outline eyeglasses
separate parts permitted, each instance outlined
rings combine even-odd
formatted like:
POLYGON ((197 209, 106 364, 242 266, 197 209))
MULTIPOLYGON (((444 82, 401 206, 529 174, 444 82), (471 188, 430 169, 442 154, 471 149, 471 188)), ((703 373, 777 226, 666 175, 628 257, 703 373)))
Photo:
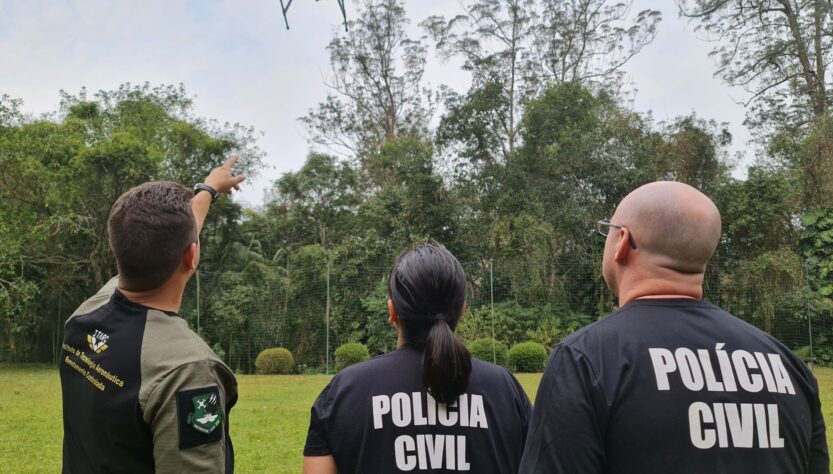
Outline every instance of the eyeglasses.
MULTIPOLYGON (((604 220, 597 221, 596 228, 597 232, 603 236, 608 236, 610 228, 615 228, 620 229, 625 228, 625 226, 613 224, 609 222, 604 220)), ((636 250, 637 246, 632 235, 629 231, 629 245, 636 250)))

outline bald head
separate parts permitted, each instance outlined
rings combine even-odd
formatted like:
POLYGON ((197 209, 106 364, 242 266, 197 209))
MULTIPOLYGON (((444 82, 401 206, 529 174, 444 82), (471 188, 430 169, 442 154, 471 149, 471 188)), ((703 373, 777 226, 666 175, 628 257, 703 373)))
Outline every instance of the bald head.
POLYGON ((721 230, 721 221, 718 209, 708 197, 693 187, 682 183, 665 181, 648 184, 636 189, 624 198, 617 208, 612 220, 613 223, 627 227, 640 251, 645 253, 655 265, 684 274, 703 273, 720 240, 721 230))

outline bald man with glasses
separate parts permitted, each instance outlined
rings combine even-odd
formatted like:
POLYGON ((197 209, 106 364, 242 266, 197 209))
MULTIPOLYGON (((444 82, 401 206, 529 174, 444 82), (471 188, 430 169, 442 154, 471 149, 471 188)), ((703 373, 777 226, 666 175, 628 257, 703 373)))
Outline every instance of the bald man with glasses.
POLYGON ((804 363, 775 338, 702 300, 704 272, 721 238, 721 217, 713 201, 694 188, 677 182, 655 182, 636 189, 621 202, 610 221, 599 221, 597 229, 606 239, 601 272, 610 290, 618 297, 619 311, 565 338, 555 349, 539 385, 520 473, 759 473, 829 473, 829 460, 816 380, 804 363))

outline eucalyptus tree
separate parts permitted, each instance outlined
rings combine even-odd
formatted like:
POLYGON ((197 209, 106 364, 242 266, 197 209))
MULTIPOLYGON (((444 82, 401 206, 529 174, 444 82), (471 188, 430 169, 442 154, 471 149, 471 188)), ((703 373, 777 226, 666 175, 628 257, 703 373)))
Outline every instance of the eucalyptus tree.
POLYGON ((349 21, 347 31, 336 34, 328 46, 331 71, 325 83, 331 89, 326 98, 301 119, 309 130, 311 141, 337 154, 358 159, 395 137, 424 131, 430 114, 430 108, 422 82, 426 59, 426 49, 420 38, 410 38, 407 29, 409 22, 402 0, 364 0, 359 7, 354 20, 349 21))
POLYGON ((631 1, 619 2, 600 0, 540 1, 535 0, 471 0, 463 4, 465 13, 449 19, 439 16, 431 16, 421 24, 430 34, 442 59, 458 57, 464 61, 464 69, 472 73, 472 87, 463 95, 447 93, 447 117, 440 129, 440 137, 443 143, 457 143, 469 158, 509 161, 518 145, 518 127, 526 103, 550 85, 574 82, 597 88, 616 88, 623 76, 622 67, 654 39, 661 17, 658 11, 649 9, 633 12, 631 1))
POLYGON ((562 1, 542 1, 536 12, 536 17, 540 19, 535 29, 536 64, 540 65, 540 74, 545 81, 552 83, 578 82, 596 88, 617 89, 623 76, 622 67, 655 39, 661 19, 661 12, 651 9, 633 11, 633 1, 587 0, 566 0, 562 1))
POLYGON ((716 75, 732 86, 742 87, 748 94, 743 103, 754 106, 749 118, 752 124, 805 128, 817 119, 828 116, 831 100, 830 89, 832 77, 828 67, 833 58, 833 30, 832 3, 827 0, 679 0, 681 14, 697 23, 697 31, 704 33, 707 39, 716 43, 711 53, 717 60, 716 75))

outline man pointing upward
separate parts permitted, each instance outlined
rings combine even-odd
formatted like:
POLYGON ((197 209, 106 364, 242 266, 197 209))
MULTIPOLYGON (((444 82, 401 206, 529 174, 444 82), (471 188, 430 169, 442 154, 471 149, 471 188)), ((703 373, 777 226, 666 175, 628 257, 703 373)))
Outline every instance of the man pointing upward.
POLYGON ((828 473, 828 454, 816 380, 804 364, 775 338, 702 300, 705 267, 719 243, 721 232, 720 214, 712 201, 695 188, 676 182, 654 182, 637 189, 623 199, 610 221, 599 221, 598 229, 606 238, 601 272, 610 290, 619 298, 619 311, 571 335, 556 346, 540 384, 520 471, 524 473, 790 473, 828 473))
POLYGON ((185 286, 196 270, 200 255, 199 235, 210 206, 219 193, 231 193, 245 177, 232 175, 235 156, 192 189, 173 182, 158 181, 141 184, 123 193, 112 207, 108 220, 109 243, 118 265, 119 275, 77 309, 67 321, 60 364, 64 420, 63 473, 232 473, 234 466, 233 451, 228 428, 228 415, 237 398, 237 384, 232 372, 178 314, 185 286))

